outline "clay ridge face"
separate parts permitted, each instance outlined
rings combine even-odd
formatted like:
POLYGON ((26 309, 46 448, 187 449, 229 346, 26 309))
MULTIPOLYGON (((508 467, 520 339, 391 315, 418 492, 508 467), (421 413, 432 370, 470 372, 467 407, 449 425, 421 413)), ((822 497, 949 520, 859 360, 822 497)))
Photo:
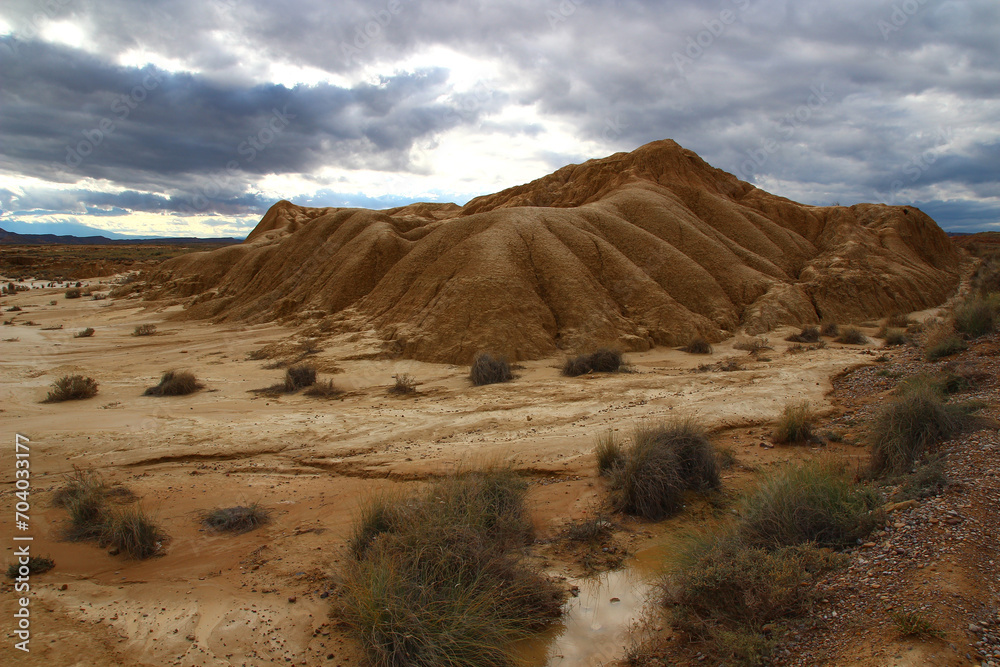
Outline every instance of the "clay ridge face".
POLYGON ((627 351, 684 344, 697 334, 716 342, 742 327, 755 334, 779 325, 814 323, 824 319, 847 323, 942 303, 957 284, 961 254, 933 220, 915 208, 865 204, 848 207, 812 207, 772 195, 711 166, 673 142, 665 139, 625 153, 566 167, 536 181, 470 201, 464 208, 453 204, 418 204, 383 211, 300 207, 284 200, 274 205, 242 245, 172 258, 154 275, 148 297, 192 297, 185 317, 258 322, 288 318, 318 319, 359 330, 374 330, 404 356, 434 362, 467 363, 480 348, 502 352, 520 360, 613 345, 627 351))

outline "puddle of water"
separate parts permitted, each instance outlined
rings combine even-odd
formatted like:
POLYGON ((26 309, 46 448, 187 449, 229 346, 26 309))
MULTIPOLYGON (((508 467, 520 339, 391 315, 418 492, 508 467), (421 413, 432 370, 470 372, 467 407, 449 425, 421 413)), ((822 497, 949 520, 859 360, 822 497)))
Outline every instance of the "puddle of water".
POLYGON ((569 579, 568 583, 579 587, 579 595, 566 603, 562 622, 520 644, 519 653, 526 664, 535 667, 595 667, 621 658, 628 643, 627 633, 630 626, 642 617, 645 606, 649 600, 665 556, 674 545, 664 542, 638 552, 624 564, 622 569, 579 579, 569 579))

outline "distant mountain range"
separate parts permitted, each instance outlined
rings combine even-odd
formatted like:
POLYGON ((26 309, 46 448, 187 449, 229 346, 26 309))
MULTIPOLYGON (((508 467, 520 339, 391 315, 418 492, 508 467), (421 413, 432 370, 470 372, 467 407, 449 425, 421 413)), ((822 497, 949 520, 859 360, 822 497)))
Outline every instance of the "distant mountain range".
POLYGON ((139 244, 162 245, 180 245, 203 244, 210 245, 233 244, 241 243, 240 239, 230 238, 161 237, 145 238, 124 238, 112 239, 102 235, 86 236, 43 234, 20 234, 0 229, 0 245, 130 245, 139 244))

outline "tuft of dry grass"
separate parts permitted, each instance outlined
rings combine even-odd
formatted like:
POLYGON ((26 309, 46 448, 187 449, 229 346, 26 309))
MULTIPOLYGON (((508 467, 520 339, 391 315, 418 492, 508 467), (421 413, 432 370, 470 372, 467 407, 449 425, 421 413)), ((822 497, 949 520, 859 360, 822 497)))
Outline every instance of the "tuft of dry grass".
POLYGON ((612 471, 621 466, 624 461, 624 457, 622 444, 617 432, 609 429, 598 436, 595 451, 597 462, 598 475, 605 476, 611 475, 612 471))
POLYGON ((74 338, 82 338, 91 337, 95 334, 95 329, 91 327, 88 327, 74 334, 74 338))
POLYGON ((98 384, 94 379, 80 375, 67 375, 55 381, 44 402, 48 403, 61 402, 71 400, 82 400, 95 396, 98 391, 98 384))
POLYGON ((220 532, 244 533, 256 529, 270 521, 270 511, 261 505, 260 501, 256 501, 247 505, 242 505, 225 508, 217 508, 206 512, 203 516, 202 521, 207 527, 220 532))
POLYGON ((839 334, 835 340, 835 342, 843 344, 860 345, 867 344, 869 340, 857 326, 848 326, 840 329, 839 334))
POLYGON ((416 392, 416 380, 408 374, 404 373, 401 373, 394 376, 395 383, 388 390, 390 394, 403 395, 411 394, 416 392))
POLYGON ((510 365, 505 357, 482 351, 475 355, 470 370, 470 379, 474 386, 482 386, 490 384, 507 382, 513 379, 510 365))
POLYGON ((690 341, 687 345, 682 348, 682 351, 692 354, 712 354, 713 350, 712 345, 701 336, 697 336, 690 341))
POLYGON ((594 352, 567 359, 562 368, 562 375, 573 377, 593 372, 602 372, 607 373, 618 372, 623 367, 623 359, 620 351, 608 348, 601 348, 594 352))
POLYGON ((799 333, 790 335, 784 341, 796 343, 814 343, 819 341, 820 337, 820 333, 819 328, 812 326, 806 326, 801 329, 799 333))
POLYGON ((165 536, 153 519, 139 503, 109 510, 102 525, 98 543, 103 547, 111 547, 130 558, 143 559, 156 555, 160 550, 165 536))
POLYGON ((343 389, 336 385, 333 380, 328 380, 324 382, 317 382, 306 389, 304 395, 309 397, 330 399, 340 397, 345 393, 343 389))
POLYGON ((157 331, 157 327, 152 324, 141 324, 134 327, 132 334, 134 336, 148 336, 155 335, 157 331))
POLYGON ((786 405, 781 416, 775 426, 772 437, 773 441, 780 444, 808 442, 813 438, 812 417, 808 402, 802 402, 794 404, 786 405))
POLYGON ((945 633, 939 629, 921 613, 918 611, 900 611, 891 612, 891 617, 896 628, 900 635, 904 637, 933 638, 939 639, 944 638, 945 633))
POLYGON ((829 337, 837 337, 839 334, 839 326, 834 322, 825 322, 821 324, 820 332, 822 336, 829 337))
POLYGON ((317 372, 316 367, 311 364, 298 364, 287 369, 284 380, 284 392, 291 393, 303 388, 311 386, 315 384, 317 372))
POLYGON ((148 396, 176 396, 187 395, 195 392, 205 387, 196 378, 193 373, 186 371, 170 371, 164 372, 158 385, 146 389, 143 395, 148 396))
POLYGON ((766 350, 774 350, 773 346, 771 346, 768 338, 763 336, 757 336, 752 338, 745 338, 738 340, 733 344, 733 348, 738 350, 747 351, 753 355, 758 354, 766 350))

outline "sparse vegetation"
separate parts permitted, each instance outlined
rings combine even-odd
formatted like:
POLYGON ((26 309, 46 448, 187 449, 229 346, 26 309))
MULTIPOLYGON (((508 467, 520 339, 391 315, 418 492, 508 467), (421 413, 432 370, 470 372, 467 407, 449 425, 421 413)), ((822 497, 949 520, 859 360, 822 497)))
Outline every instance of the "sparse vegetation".
POLYGON ((368 502, 357 519, 351 545, 356 558, 347 564, 335 613, 347 624, 373 664, 383 666, 408 665, 439 665, 465 666, 514 664, 513 643, 559 617, 562 598, 554 584, 517 558, 516 549, 531 540, 531 524, 524 505, 525 484, 509 469, 495 467, 439 479, 424 494, 408 498, 386 497, 368 502))
POLYGON ((820 337, 820 333, 819 328, 812 326, 802 327, 799 333, 790 335, 784 339, 788 342, 799 343, 814 343, 819 341, 820 337))
POLYGON ((892 620, 899 634, 904 637, 935 638, 943 638, 944 634, 941 630, 936 628, 931 622, 918 611, 896 611, 891 613, 892 620))
POLYGON ((934 458, 919 465, 914 472, 893 480, 898 483, 898 488, 893 495, 893 501, 903 501, 911 499, 922 499, 940 494, 951 482, 946 473, 943 458, 934 458))
POLYGON ((257 501, 244 506, 242 505, 225 508, 217 508, 206 513, 203 518, 204 525, 216 531, 225 532, 244 533, 256 529, 270 521, 270 512, 257 501))
POLYGON ((470 379, 474 386, 481 386, 490 384, 508 382, 513 378, 509 364, 505 357, 497 356, 487 352, 478 352, 475 357, 470 368, 470 379))
POLYGON ((170 371, 164 372, 158 385, 146 389, 143 395, 148 396, 176 396, 187 395, 195 392, 205 387, 196 378, 193 373, 186 371, 170 371))
POLYGON ((608 430, 598 436, 597 441, 597 445, 595 449, 598 473, 602 476, 610 475, 612 471, 620 466, 624 460, 624 456, 621 441, 616 431, 612 430, 608 430))
POLYGON ((934 389, 926 385, 917 384, 882 405, 874 415, 868 429, 871 471, 875 476, 896 475, 908 472, 933 444, 956 433, 970 422, 968 406, 947 404, 934 389))
POLYGON ((82 297, 82 293, 81 288, 75 287, 66 290, 64 294, 66 299, 76 299, 82 297))
POLYGON ((958 332, 974 338, 994 332, 1000 319, 1000 294, 974 294, 962 301, 954 310, 953 314, 955 330, 958 332))
POLYGON ((80 375, 67 375, 55 381, 44 402, 48 403, 61 402, 71 400, 82 400, 95 396, 98 391, 98 384, 94 379, 80 375))
POLYGON ((416 392, 416 381, 409 374, 401 373, 393 376, 395 381, 393 386, 389 388, 389 393, 393 394, 402 395, 410 394, 416 392))
POLYGON ((623 362, 621 351, 608 348, 602 348, 594 352, 567 359, 562 370, 563 375, 573 377, 593 372, 603 372, 608 373, 617 372, 621 369, 623 362))
POLYGON ((803 402, 791 405, 786 405, 781 416, 776 424, 772 437, 773 441, 780 444, 805 442, 813 439, 812 420, 808 402, 803 402))
POLYGON ((95 328, 88 327, 74 334, 74 338, 81 338, 92 337, 95 332, 95 328))
POLYGON ((840 329, 835 342, 843 344, 858 345, 868 344, 869 340, 857 326, 848 326, 840 329))
POLYGON ((652 425, 641 425, 635 428, 630 445, 622 450, 623 461, 610 469, 609 481, 611 506, 615 510, 653 520, 660 520, 680 510, 684 492, 688 490, 705 491, 716 489, 720 486, 718 458, 703 429, 690 420, 652 425))
POLYGON ((945 357, 952 356, 969 348, 966 342, 957 336, 953 335, 948 335, 928 344, 925 354, 927 361, 935 361, 945 357))
POLYGON ((839 334, 839 326, 834 322, 825 322, 821 324, 820 331, 822 336, 831 337, 837 337, 839 334))
POLYGON ((612 534, 612 523, 608 518, 602 514, 597 514, 595 516, 570 523, 566 530, 566 534, 569 539, 573 541, 595 543, 608 539, 612 534))
POLYGON ((287 369, 284 381, 284 391, 288 393, 294 392, 300 389, 314 385, 316 381, 317 370, 315 366, 311 364, 298 364, 287 369))
POLYGON ((152 324, 143 324, 135 326, 132 335, 135 336, 148 336, 155 335, 157 331, 157 327, 152 324))
POLYGON ((344 390, 335 384, 333 380, 329 379, 324 382, 317 382, 307 388, 303 395, 310 397, 330 399, 339 397, 344 394, 344 390))
POLYGON ((712 354, 713 349, 710 343, 702 337, 699 336, 692 339, 686 346, 682 348, 683 351, 692 354, 712 354))
POLYGON ((761 336, 750 338, 746 338, 738 340, 733 344, 733 348, 739 350, 748 351, 751 355, 755 355, 765 350, 774 350, 768 338, 761 336))
POLYGON ((46 556, 29 556, 26 566, 16 562, 9 565, 7 571, 7 578, 14 579, 19 576, 32 575, 38 575, 49 571, 54 568, 55 564, 54 560, 46 556))
POLYGON ((109 509, 102 524, 99 542, 102 547, 110 547, 114 550, 134 559, 145 559, 159 552, 164 535, 158 526, 139 503, 127 506, 109 509))
POLYGON ((907 344, 909 339, 904 329, 894 328, 889 328, 884 332, 883 337, 886 346, 897 346, 907 344))
POLYGON ((908 318, 908 316, 900 312, 896 312, 889 315, 884 324, 884 329, 896 328, 904 330, 914 322, 908 318))

